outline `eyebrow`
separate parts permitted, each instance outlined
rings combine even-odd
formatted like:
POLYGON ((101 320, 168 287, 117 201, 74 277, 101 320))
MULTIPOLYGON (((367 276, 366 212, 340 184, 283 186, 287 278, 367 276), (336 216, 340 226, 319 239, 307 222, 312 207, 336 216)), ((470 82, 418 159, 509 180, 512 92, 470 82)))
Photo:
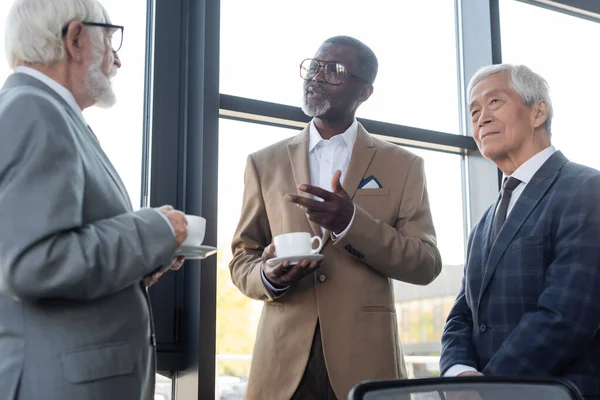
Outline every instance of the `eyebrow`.
MULTIPOLYGON (((498 89, 491 89, 487 91, 486 91, 479 96, 481 98, 494 96, 501 95, 506 95, 506 91, 498 89)), ((475 101, 472 101, 469 105, 469 109, 471 109, 474 105, 475 101)))

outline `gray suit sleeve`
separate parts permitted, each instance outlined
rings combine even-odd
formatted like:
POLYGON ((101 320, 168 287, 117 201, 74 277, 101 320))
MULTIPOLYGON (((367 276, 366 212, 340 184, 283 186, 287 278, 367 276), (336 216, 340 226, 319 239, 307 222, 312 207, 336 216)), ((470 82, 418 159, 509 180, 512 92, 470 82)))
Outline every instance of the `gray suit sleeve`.
POLYGON ((83 223, 84 170, 83 163, 71 136, 68 124, 50 103, 46 106, 32 96, 21 96, 0 111, 0 291, 20 299, 61 298, 83 300, 96 298, 117 292, 137 282, 157 268, 169 262, 177 246, 170 227, 158 213, 150 209, 126 213, 88 224, 83 223))

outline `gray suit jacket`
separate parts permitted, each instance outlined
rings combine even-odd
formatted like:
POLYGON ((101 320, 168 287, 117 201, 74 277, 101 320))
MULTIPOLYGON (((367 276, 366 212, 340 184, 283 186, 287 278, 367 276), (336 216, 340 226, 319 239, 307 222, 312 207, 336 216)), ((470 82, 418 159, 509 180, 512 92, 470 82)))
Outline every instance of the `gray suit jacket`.
POLYGON ((139 281, 146 275, 169 262, 177 247, 170 226, 156 211, 148 209, 133 212, 127 193, 116 172, 86 124, 60 96, 39 80, 24 74, 12 74, 0 92, 0 399, 31 400, 97 399, 124 400, 153 399, 155 360, 151 315, 147 294, 139 281))

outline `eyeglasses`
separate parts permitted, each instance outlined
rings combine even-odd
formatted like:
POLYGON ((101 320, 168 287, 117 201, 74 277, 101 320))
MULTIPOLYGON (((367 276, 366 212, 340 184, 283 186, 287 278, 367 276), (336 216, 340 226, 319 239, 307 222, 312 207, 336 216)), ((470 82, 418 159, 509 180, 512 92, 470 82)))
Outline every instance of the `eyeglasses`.
MULTIPOLYGON (((104 23, 86 22, 80 22, 84 25, 89 26, 101 27, 107 29, 112 50, 115 52, 118 52, 122 46, 124 26, 108 24, 104 23)), ((68 29, 68 25, 62 29, 62 37, 66 36, 68 29)))
POLYGON ((317 75, 322 67, 325 81, 332 85, 339 85, 343 83, 348 75, 353 76, 367 83, 364 79, 357 75, 349 72, 343 64, 335 62, 324 62, 313 59, 304 59, 300 65, 300 75, 303 80, 312 80, 317 75))

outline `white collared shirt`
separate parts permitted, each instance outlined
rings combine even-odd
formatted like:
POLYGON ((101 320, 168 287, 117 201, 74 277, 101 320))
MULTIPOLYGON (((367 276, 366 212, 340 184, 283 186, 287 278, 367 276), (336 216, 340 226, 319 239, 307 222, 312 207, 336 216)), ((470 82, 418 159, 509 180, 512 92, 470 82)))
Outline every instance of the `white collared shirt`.
MULTIPOLYGON (((507 210, 507 217, 512 210, 518 199, 527 185, 542 166, 556 151, 555 146, 549 146, 529 159, 513 172, 513 174, 509 176, 503 175, 503 181, 510 176, 514 177, 520 180, 522 182, 513 190, 507 210)), ((465 372, 476 372, 476 369, 462 364, 456 364, 449 368, 444 375, 446 377, 453 377, 465 372)), ((499 205, 499 201, 495 211, 496 212, 499 205)))
POLYGON ((59 83, 41 72, 33 68, 25 66, 17 66, 14 71, 16 73, 20 73, 25 74, 37 79, 48 86, 67 102, 67 103, 75 112, 81 118, 83 122, 87 125, 81 109, 77 103, 74 97, 70 91, 59 83))
POLYGON ((309 165, 311 184, 332 192, 331 181, 333 174, 336 170, 342 170, 341 183, 346 174, 349 164, 352 151, 358 135, 358 121, 355 119, 351 126, 343 133, 335 136, 328 140, 322 138, 313 120, 310 124, 309 129, 309 144, 308 149, 309 157, 309 165))
MULTIPOLYGON (((348 168, 352 151, 358 135, 358 122, 355 118, 353 123, 344 133, 333 136, 329 141, 322 138, 313 120, 309 126, 309 137, 308 156, 311 185, 316 186, 328 191, 332 191, 331 182, 333 174, 336 170, 340 170, 342 173, 340 180, 343 184, 348 168)), ((343 232, 335 236, 342 236, 352 224, 353 218, 348 226, 343 232)), ((320 228, 324 232, 324 228, 320 228)))
MULTIPOLYGON (((511 176, 520 180, 521 182, 513 191, 507 209, 507 218, 512 210, 516 202, 529 182, 546 161, 556 152, 556 148, 553 146, 549 146, 526 161, 509 176, 503 174, 503 181, 507 178, 511 176)), ((496 208, 497 211, 498 206, 496 208)))

